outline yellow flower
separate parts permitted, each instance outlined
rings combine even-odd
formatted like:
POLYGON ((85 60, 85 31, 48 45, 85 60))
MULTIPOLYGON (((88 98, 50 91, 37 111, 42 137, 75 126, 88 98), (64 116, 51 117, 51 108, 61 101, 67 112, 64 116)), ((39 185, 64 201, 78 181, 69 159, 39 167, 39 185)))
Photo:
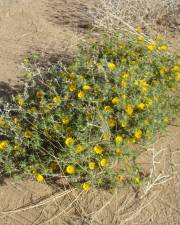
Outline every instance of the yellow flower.
POLYGON ((69 87, 70 92, 72 92, 76 91, 76 85, 73 83, 71 83, 69 87))
POLYGON ((147 46, 147 47, 149 51, 153 51, 155 47, 156 46, 150 45, 147 46))
POLYGON ((144 110, 145 106, 145 104, 143 103, 139 103, 137 107, 138 109, 143 110, 144 110))
POLYGON ((142 131, 141 130, 137 130, 137 132, 136 130, 134 135, 136 139, 140 139, 142 136, 142 131))
POLYGON ((1 141, 0 142, 0 151, 2 151, 6 149, 9 143, 8 140, 3 140, 1 141))
POLYGON ((162 45, 158 47, 158 50, 161 51, 167 51, 167 49, 168 49, 166 45, 162 45))
POLYGON ((153 100, 151 99, 147 99, 147 101, 146 106, 149 107, 153 104, 153 100))
POLYGON ((85 149, 83 145, 79 144, 76 146, 76 153, 81 153, 81 152, 85 150, 83 149, 85 149))
POLYGON ((59 96, 57 96, 53 98, 53 102, 56 103, 60 103, 61 101, 61 97, 59 96))
POLYGON ((166 72, 167 71, 163 68, 161 68, 160 71, 160 75, 164 75, 166 72))
POLYGON ((41 174, 37 174, 36 179, 39 183, 42 183, 44 179, 44 178, 41 174))
POLYGON ((121 136, 116 136, 115 141, 117 143, 122 143, 123 141, 123 137, 121 136))
POLYGON ((116 97, 112 99, 112 104, 114 104, 114 105, 119 103, 120 101, 121 100, 117 97, 116 97))
POLYGON ((24 133, 24 137, 27 138, 31 138, 33 134, 32 133, 31 131, 27 131, 24 133))
POLYGON ((85 95, 86 94, 82 91, 81 90, 78 94, 78 98, 83 98, 85 95))
POLYGON ((168 117, 164 117, 163 121, 164 123, 168 123, 169 119, 168 121, 168 117))
POLYGON ((95 162, 89 162, 89 169, 93 171, 95 168, 95 162))
POLYGON ((91 87, 88 85, 84 85, 82 89, 84 90, 82 91, 87 91, 91 90, 91 87))
POLYGON ((116 67, 117 66, 113 63, 108 63, 108 66, 109 70, 114 70, 116 67))
POLYGON ((24 103, 24 98, 23 98, 20 96, 16 96, 16 100, 18 104, 18 105, 22 106, 24 103))
POLYGON ((84 183, 82 186, 83 190, 88 191, 90 189, 91 185, 88 183, 84 183))
POLYGON ((118 175, 117 178, 118 181, 121 182, 122 182, 124 178, 123 177, 122 175, 118 175))
POLYGON ((112 128, 116 126, 116 120, 112 118, 111 117, 108 121, 109 128, 110 127, 112 128))
POLYGON ((70 123, 70 118, 67 116, 63 116, 65 117, 61 117, 63 118, 61 119, 63 124, 66 125, 70 123))
POLYGON ((39 98, 43 98, 44 96, 44 92, 40 91, 37 91, 36 93, 36 97, 39 98))
POLYGON ((127 123, 126 122, 122 122, 121 125, 121 127, 125 128, 126 126, 127 128, 127 123))
POLYGON ((125 110, 128 115, 132 115, 133 113, 133 109, 131 105, 127 105, 125 109, 125 110))
POLYGON ((157 44, 155 40, 154 42, 153 39, 150 43, 150 45, 155 46, 157 44))
POLYGON ((180 73, 176 73, 176 80, 180 80, 180 73))
POLYGON ((179 58, 180 58, 180 53, 176 54, 176 57, 179 58))
POLYGON ((108 164, 108 160, 106 159, 101 159, 100 161, 100 165, 103 167, 107 166, 108 164))
POLYGON ((67 139, 66 137, 65 144, 69 146, 70 145, 74 145, 75 141, 72 137, 68 137, 67 139))
POLYGON ((140 41, 144 41, 145 40, 145 36, 141 35, 140 36, 139 35, 137 39, 140 41))
POLYGON ((94 150, 96 154, 101 154, 105 151, 104 150, 101 146, 97 145, 93 147, 93 151, 94 150))
POLYGON ((69 174, 74 174, 75 172, 75 167, 72 165, 68 165, 66 168, 66 172, 69 174))
POLYGON ((126 81, 121 81, 121 87, 125 88, 126 86, 127 88, 127 84, 128 85, 126 81))
POLYGON ((177 66, 174 66, 171 70, 174 72, 179 72, 180 71, 180 67, 176 65, 177 66))
POLYGON ((111 106, 105 106, 104 109, 104 111, 109 112, 112 110, 111 106))
POLYGON ((125 79, 128 79, 129 78, 129 74, 127 73, 126 73, 121 76, 125 79))
POLYGON ((140 177, 134 177, 133 180, 135 184, 139 184, 140 182, 140 177))
POLYGON ((127 143, 129 144, 133 144, 137 141, 133 138, 132 138, 130 139, 129 139, 127 143))

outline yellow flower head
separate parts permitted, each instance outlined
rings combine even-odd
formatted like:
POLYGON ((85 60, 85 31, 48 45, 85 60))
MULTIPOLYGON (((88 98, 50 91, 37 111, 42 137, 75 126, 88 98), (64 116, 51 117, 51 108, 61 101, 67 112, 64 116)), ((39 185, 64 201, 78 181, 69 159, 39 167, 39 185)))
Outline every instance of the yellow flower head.
POLYGON ((56 103, 60 103, 61 101, 61 97, 59 96, 57 96, 53 98, 53 102, 56 103))
POLYGON ((152 40, 150 43, 152 46, 156 46, 157 43, 155 43, 157 42, 152 40))
POLYGON ((91 185, 88 183, 84 183, 82 186, 83 190, 88 191, 90 189, 91 185))
POLYGON ((123 137, 121 136, 116 136, 115 141, 117 143, 122 143, 123 141, 123 137))
POLYGON ((128 84, 127 83, 126 81, 121 81, 121 87, 126 88, 128 84))
POLYGON ((116 67, 117 66, 113 63, 108 63, 108 66, 109 70, 114 70, 116 67))
POLYGON ((78 94, 78 98, 83 98, 85 95, 86 94, 82 91, 81 90, 78 94))
POLYGON ((155 48, 155 46, 153 45, 148 45, 147 47, 149 51, 153 51, 155 48))
POLYGON ((143 103, 139 103, 137 107, 138 109, 143 110, 144 110, 145 106, 145 104, 143 103))
POLYGON ((101 167, 106 167, 108 164, 108 160, 104 158, 100 160, 100 163, 101 167))
POLYGON ((127 123, 126 122, 122 122, 121 125, 121 127, 125 128, 126 126, 127 128, 127 123))
POLYGON ((72 92, 76 91, 76 84, 72 83, 71 83, 69 87, 70 92, 72 92))
POLYGON ((63 118, 61 119, 63 124, 66 125, 70 123, 70 118, 67 116, 63 116, 65 117, 61 117, 63 118))
POLYGON ((120 101, 121 100, 117 97, 116 97, 112 99, 112 104, 114 104, 114 105, 119 103, 120 101))
POLYGON ((33 134, 32 133, 31 131, 27 131, 24 133, 24 137, 27 138, 31 138, 33 134))
POLYGON ((93 171, 95 168, 95 162, 89 162, 89 169, 93 171))
POLYGON ((176 73, 176 80, 180 80, 180 73, 176 73))
POLYGON ((101 145, 97 145, 93 147, 93 149, 97 155, 98 153, 99 155, 103 153, 104 151, 103 147, 99 146, 101 145))
POLYGON ((66 168, 66 172, 69 174, 74 174, 75 172, 75 167, 72 165, 68 165, 66 168))
POLYGON ((44 178, 41 174, 37 174, 36 179, 39 183, 42 183, 44 179, 44 178))
POLYGON ((160 71, 160 75, 163 75, 167 72, 165 68, 161 68, 160 71))
POLYGON ((0 141, 0 151, 1 151, 5 150, 8 146, 9 142, 8 140, 4 140, 0 141))
POLYGON ((123 177, 122 175, 118 175, 117 177, 117 181, 122 182, 124 178, 123 177))
POLYGON ((109 112, 112 110, 111 106, 105 106, 104 109, 104 111, 109 112))
POLYGON ((131 105, 127 105, 125 108, 125 110, 128 115, 132 115, 134 110, 133 111, 133 107, 131 105))
POLYGON ((140 130, 136 130, 138 131, 135 131, 134 135, 136 139, 140 139, 142 136, 142 131, 140 130))
POLYGON ((174 72, 179 72, 180 71, 180 67, 177 65, 175 65, 171 70, 174 72))
POLYGON ((125 79, 128 79, 129 77, 129 73, 126 73, 121 76, 125 79))
POLYGON ((43 98, 44 96, 44 92, 42 91, 37 91, 36 93, 36 97, 39 98, 43 98))
POLYGON ((112 118, 111 117, 108 121, 109 128, 110 127, 112 128, 116 126, 116 120, 112 118))
POLYGON ((136 38, 140 41, 144 41, 145 40, 145 36, 141 35, 136 38))
POLYGON ((65 143, 67 146, 72 145, 74 145, 75 141, 72 137, 68 137, 67 139, 66 137, 65 143))
POLYGON ((165 45, 162 45, 158 47, 158 50, 161 51, 167 51, 168 49, 169 48, 165 45))
POLYGON ((84 85, 82 89, 84 90, 82 91, 86 91, 84 92, 91 90, 91 87, 88 85, 84 85))
POLYGON ((130 139, 129 139, 127 143, 129 144, 133 144, 137 141, 133 138, 132 138, 130 139))
POLYGON ((163 121, 164 123, 168 123, 169 119, 168 121, 168 117, 164 117, 163 121))
POLYGON ((81 152, 85 150, 83 149, 85 149, 83 145, 79 144, 76 146, 76 153, 81 153, 81 152))

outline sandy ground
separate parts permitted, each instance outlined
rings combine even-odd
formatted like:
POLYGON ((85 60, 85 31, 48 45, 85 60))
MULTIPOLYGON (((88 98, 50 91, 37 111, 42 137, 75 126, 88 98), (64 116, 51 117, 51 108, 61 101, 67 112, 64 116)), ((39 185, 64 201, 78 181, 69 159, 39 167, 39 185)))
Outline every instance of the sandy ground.
MULTIPOLYGON (((93 190, 86 194, 78 195, 77 191, 67 192, 56 191, 45 184, 38 184, 33 181, 25 181, 17 182, 10 180, 5 181, 0 188, 0 225, 106 225, 180 225, 180 177, 179 173, 180 169, 179 165, 180 159, 180 128, 175 126, 170 126, 166 135, 157 146, 157 150, 163 147, 166 151, 165 157, 163 162, 167 164, 163 170, 166 175, 174 172, 174 177, 163 186, 157 186, 151 194, 144 200, 136 199, 132 191, 127 194, 121 191, 114 195, 106 191, 93 190), (99 211, 98 211, 105 202, 107 204, 99 211)), ((42 55, 61 54, 72 54, 76 50, 77 44, 89 30, 89 19, 87 16, 87 7, 93 6, 93 0, 88 1, 82 0, 36 0, 0 0, 0 88, 8 89, 8 84, 13 83, 24 73, 20 65, 23 59, 30 52, 40 51, 42 55)), ((180 37, 174 34, 168 34, 172 44, 176 49, 180 44, 180 37)))

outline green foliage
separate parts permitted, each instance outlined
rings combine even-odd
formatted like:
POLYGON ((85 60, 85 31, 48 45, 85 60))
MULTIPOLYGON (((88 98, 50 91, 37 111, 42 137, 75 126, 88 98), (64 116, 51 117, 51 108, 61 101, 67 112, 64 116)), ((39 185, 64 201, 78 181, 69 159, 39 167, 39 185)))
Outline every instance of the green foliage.
POLYGON ((141 166, 136 163, 136 158, 140 153, 134 145, 144 145, 152 141, 161 130, 165 129, 169 119, 178 111, 178 100, 177 91, 180 74, 180 66, 178 60, 179 55, 175 56, 168 53, 166 44, 162 41, 153 41, 148 44, 143 36, 119 38, 116 33, 111 37, 104 37, 88 46, 81 47, 79 55, 72 64, 66 68, 58 64, 46 69, 34 68, 26 58, 25 63, 29 68, 28 77, 22 92, 13 98, 7 106, 3 101, 0 122, 1 139, 0 144, 0 173, 4 175, 35 175, 38 181, 42 182, 44 177, 66 177, 71 184, 81 185, 85 191, 92 185, 110 187, 119 185, 139 185, 142 179, 141 166))

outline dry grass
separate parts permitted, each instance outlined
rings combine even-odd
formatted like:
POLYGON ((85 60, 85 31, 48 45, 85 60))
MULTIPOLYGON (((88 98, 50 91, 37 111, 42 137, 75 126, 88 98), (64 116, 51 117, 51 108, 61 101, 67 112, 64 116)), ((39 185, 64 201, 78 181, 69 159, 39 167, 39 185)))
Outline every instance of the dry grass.
POLYGON ((176 19, 178 11, 177 6, 178 5, 176 0, 100 0, 94 10, 90 10, 90 15, 92 16, 94 25, 95 28, 102 29, 107 31, 120 30, 135 27, 141 27, 147 30, 152 32, 158 27, 163 29, 173 23, 176 23, 176 19))

